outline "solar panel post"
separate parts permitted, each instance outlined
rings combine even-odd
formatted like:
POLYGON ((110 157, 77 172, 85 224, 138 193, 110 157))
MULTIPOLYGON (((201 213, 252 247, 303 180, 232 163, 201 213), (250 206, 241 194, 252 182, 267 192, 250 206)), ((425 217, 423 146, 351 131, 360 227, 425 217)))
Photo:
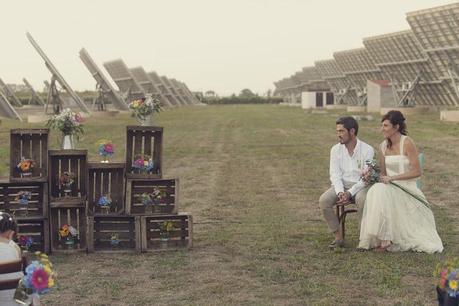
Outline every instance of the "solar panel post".
POLYGON ((9 86, 10 85, 5 84, 1 78, 0 79, 0 89, 3 91, 4 95, 9 102, 14 106, 18 107, 22 107, 22 103, 20 101, 15 95, 13 91, 9 86))
MULTIPOLYGON (((62 88, 66 90, 67 92, 80 108, 85 113, 91 114, 91 111, 89 109, 81 99, 73 90, 58 71, 43 51, 37 43, 33 38, 30 33, 27 32, 26 35, 28 39, 32 45, 36 50, 45 62, 46 67, 50 71, 52 75, 51 82, 56 81, 60 84, 62 88)), ((51 102, 55 105, 54 103, 58 101, 48 101, 47 103, 51 102)), ((54 91, 51 88, 50 91, 54 91)), ((62 102, 62 100, 58 99, 62 102)), ((62 107, 62 105, 59 106, 62 107)))
POLYGON ((30 90, 31 94, 32 95, 30 101, 29 99, 29 104, 34 104, 32 103, 39 105, 45 105, 44 101, 41 98, 38 94, 34 89, 30 83, 24 78, 23 77, 23 81, 26 87, 30 90))

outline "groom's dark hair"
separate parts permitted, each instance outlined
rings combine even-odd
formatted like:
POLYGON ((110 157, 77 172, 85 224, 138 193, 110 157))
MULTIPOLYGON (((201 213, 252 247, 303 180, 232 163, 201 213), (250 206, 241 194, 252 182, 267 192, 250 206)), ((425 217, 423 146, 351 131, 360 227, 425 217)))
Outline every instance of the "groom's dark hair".
POLYGON ((353 128, 354 128, 355 132, 355 136, 357 136, 358 132, 358 127, 359 129, 358 123, 355 119, 355 118, 349 116, 347 117, 343 117, 339 118, 336 122, 336 125, 341 124, 339 125, 343 125, 345 129, 349 131, 353 128))

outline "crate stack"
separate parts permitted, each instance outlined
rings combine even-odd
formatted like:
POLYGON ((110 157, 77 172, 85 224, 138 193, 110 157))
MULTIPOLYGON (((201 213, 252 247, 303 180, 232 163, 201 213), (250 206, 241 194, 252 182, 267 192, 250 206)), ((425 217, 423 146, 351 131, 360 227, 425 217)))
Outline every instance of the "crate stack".
POLYGON ((179 179, 162 178, 162 154, 163 128, 150 126, 128 126, 126 137, 126 162, 119 163, 88 162, 87 150, 48 150, 48 129, 11 129, 10 176, 9 181, 0 181, 0 211, 5 211, 14 215, 18 222, 18 240, 31 236, 33 244, 30 250, 38 250, 48 253, 71 253, 83 251, 94 252, 144 252, 190 248, 192 244, 192 217, 190 213, 178 213, 179 179), (151 159, 153 166, 146 171, 133 166, 135 161, 139 157, 151 159), (27 174, 21 173, 17 167, 21 160, 34 160, 34 167, 27 174), (161 195, 148 205, 145 205, 144 196, 156 193, 161 195), (73 232, 69 239, 60 236, 61 231, 70 226, 73 232), (110 200, 110 206, 100 206, 102 197, 110 200), (26 201, 20 198, 26 191, 28 196, 26 201))
POLYGON ((29 244, 29 250, 49 253, 50 249, 49 218, 48 209, 48 141, 49 129, 12 129, 10 132, 10 179, 0 182, 0 211, 4 211, 13 215, 17 221, 18 225, 17 242, 21 244, 29 244), (27 171, 20 171, 19 166, 21 161, 34 160, 34 165, 27 171))
POLYGON ((144 252, 168 249, 190 248, 192 244, 192 216, 188 213, 179 213, 179 179, 162 178, 162 161, 163 127, 128 126, 126 137, 126 206, 126 214, 140 217, 141 227, 141 248, 144 252), (141 173, 137 168, 133 167, 136 158, 149 156, 153 162, 152 170, 148 173, 141 173), (142 194, 153 194, 160 191, 161 199, 150 205, 145 205, 142 201, 142 194), (167 234, 168 238, 164 238, 164 226, 167 222, 172 228, 167 234))

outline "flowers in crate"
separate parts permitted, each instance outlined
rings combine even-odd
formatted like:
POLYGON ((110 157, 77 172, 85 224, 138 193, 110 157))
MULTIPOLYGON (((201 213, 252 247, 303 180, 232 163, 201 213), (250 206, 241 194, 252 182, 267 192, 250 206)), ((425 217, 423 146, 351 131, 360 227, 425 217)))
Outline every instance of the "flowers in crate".
POLYGON ((20 235, 17 240, 20 247, 25 250, 29 250, 31 246, 32 246, 34 242, 32 236, 20 235))
POLYGON ((438 287, 442 290, 447 292, 450 297, 459 297, 459 256, 458 258, 454 258, 438 264, 437 265, 433 276, 437 278, 436 283, 438 287))
POLYGON ((153 190, 151 193, 142 193, 140 197, 143 205, 148 205, 157 204, 161 202, 161 201, 165 196, 165 192, 160 188, 154 185, 153 190))
POLYGON ((114 147, 111 140, 101 139, 103 140, 99 140, 97 144, 98 146, 98 154, 103 157, 105 158, 112 157, 112 156, 114 153, 114 147))
POLYGON ((18 201, 18 203, 23 205, 27 205, 28 203, 32 198, 32 193, 29 191, 19 191, 15 198, 15 201, 18 201))
POLYGON ((113 246, 119 246, 120 243, 119 234, 115 233, 113 233, 110 238, 110 244, 113 246))
POLYGON ((59 185, 61 189, 70 189, 72 184, 74 183, 75 178, 75 174, 72 173, 72 172, 64 171, 59 177, 59 185))
POLYGON ((55 279, 57 275, 53 270, 53 266, 49 259, 47 255, 39 252, 35 252, 36 260, 34 260, 25 268, 25 273, 15 294, 16 301, 26 300, 27 295, 36 294, 40 294, 40 295, 48 293, 55 284, 55 279))
POLYGON ((169 220, 170 221, 165 221, 160 224, 160 238, 163 239, 169 239, 170 235, 170 234, 174 229, 175 231, 175 226, 174 222, 169 220))
POLYGON ((162 110, 160 101, 156 98, 151 95, 147 95, 147 97, 145 98, 133 100, 133 101, 129 103, 129 108, 132 112, 132 116, 137 118, 141 120, 144 120, 155 112, 159 112, 162 110))
POLYGON ((79 113, 74 112, 69 108, 63 110, 60 114, 52 116, 47 122, 46 125, 47 127, 61 131, 63 135, 73 135, 77 137, 77 139, 84 133, 84 129, 82 125, 83 119, 79 113))
POLYGON ((31 159, 27 159, 23 157, 22 157, 20 162, 17 164, 16 169, 21 173, 30 173, 35 164, 35 162, 31 159))
POLYGON ((144 154, 145 155, 136 155, 132 164, 132 168, 137 169, 142 172, 150 173, 154 170, 155 166, 155 164, 152 158, 148 155, 144 154))
POLYGON ((58 231, 59 236, 60 240, 66 242, 66 244, 74 244, 78 236, 78 231, 73 226, 66 224, 65 224, 61 226, 61 227, 58 231))
POLYGON ((102 207, 106 207, 111 205, 112 204, 112 200, 109 195, 103 195, 105 196, 101 196, 97 202, 97 205, 102 207))

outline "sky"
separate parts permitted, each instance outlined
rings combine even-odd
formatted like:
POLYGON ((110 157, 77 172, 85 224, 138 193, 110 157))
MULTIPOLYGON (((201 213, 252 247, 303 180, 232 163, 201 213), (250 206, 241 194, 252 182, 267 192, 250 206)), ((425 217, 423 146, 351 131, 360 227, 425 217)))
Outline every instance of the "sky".
POLYGON ((289 76, 307 66, 313 65, 315 60, 331 59, 334 52, 363 47, 361 38, 409 29, 406 19, 407 12, 453 3, 458 1, 436 0, 227 0, 123 0, 90 0, 68 1, 64 0, 12 1, 0 1, 1 18, 0 77, 7 83, 22 84, 22 77, 26 78, 36 90, 43 90, 43 80, 49 80, 51 76, 42 59, 25 37, 28 30, 66 81, 75 90, 95 90, 95 81, 78 56, 79 51, 83 46, 113 84, 102 63, 120 58, 130 67, 142 66, 147 71, 155 71, 159 74, 185 82, 192 91, 203 91, 212 90, 221 95, 238 94, 244 87, 262 95, 269 89, 274 89, 273 82, 289 76))

